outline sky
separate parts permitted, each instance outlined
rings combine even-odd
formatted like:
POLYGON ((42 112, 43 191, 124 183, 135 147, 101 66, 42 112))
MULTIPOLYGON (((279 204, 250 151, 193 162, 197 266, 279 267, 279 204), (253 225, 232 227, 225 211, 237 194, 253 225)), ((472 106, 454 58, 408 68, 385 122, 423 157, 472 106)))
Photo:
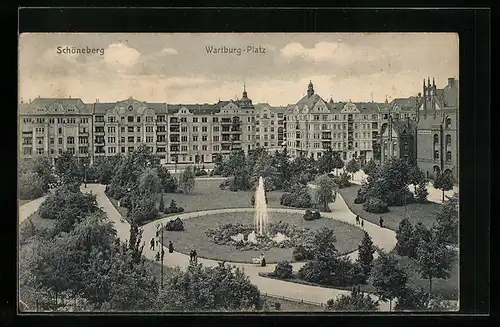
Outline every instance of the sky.
POLYGON ((37 97, 81 98, 85 102, 116 102, 130 97, 142 101, 176 104, 212 103, 241 97, 244 85, 253 103, 268 103, 275 106, 283 106, 297 102, 306 94, 308 82, 313 81, 315 92, 328 101, 331 97, 335 101, 373 101, 377 102, 415 95, 422 90, 423 79, 435 77, 437 88, 445 87, 448 77, 459 78, 458 35, 451 33, 222 33, 199 34, 195 33, 163 33, 159 34, 123 33, 97 33, 58 34, 22 33, 19 38, 19 98, 26 102, 37 97), (94 49, 94 53, 61 53, 65 48, 94 49), (240 53, 210 53, 210 48, 242 49, 240 53))

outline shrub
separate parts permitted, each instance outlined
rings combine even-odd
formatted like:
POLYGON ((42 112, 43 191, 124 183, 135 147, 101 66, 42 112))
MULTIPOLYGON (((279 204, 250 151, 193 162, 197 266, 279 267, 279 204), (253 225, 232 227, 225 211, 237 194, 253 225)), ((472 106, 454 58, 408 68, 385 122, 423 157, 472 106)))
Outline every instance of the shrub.
POLYGON ((289 261, 283 261, 282 262, 278 262, 276 266, 274 271, 274 275, 279 278, 287 279, 292 277, 293 273, 293 268, 289 261))
POLYGON ((35 199, 39 197, 43 196, 48 187, 44 184, 44 180, 38 174, 34 172, 28 171, 20 175, 19 182, 19 193, 20 199, 24 200, 28 200, 35 199))
POLYGON ((424 178, 424 180, 420 181, 416 188, 415 194, 416 202, 421 203, 425 203, 428 201, 427 199, 429 192, 428 194, 427 186, 427 182, 424 178))
POLYGON ((389 212, 389 209, 386 203, 379 199, 378 198, 370 197, 364 202, 363 207, 364 210, 371 213, 384 213, 389 212))
POLYGON ((182 207, 177 207, 177 213, 180 213, 184 212, 184 208, 182 207))
POLYGON ((176 218, 175 220, 171 220, 166 224, 165 229, 168 231, 184 231, 184 227, 183 222, 180 218, 176 218))
POLYGON ((127 196, 123 196, 119 201, 120 201, 120 206, 124 208, 128 208, 128 210, 131 206, 131 202, 130 197, 126 195, 127 196))
POLYGON ((367 188, 364 184, 362 187, 357 190, 357 196, 354 201, 355 204, 361 204, 365 202, 366 201, 367 193, 367 188))
POLYGON ((351 185, 350 181, 350 177, 348 173, 346 172, 344 172, 339 175, 341 176, 333 176, 333 181, 334 179, 335 184, 337 184, 340 189, 343 188, 348 187, 351 185))
POLYGON ((320 219, 322 218, 320 212, 318 211, 313 212, 307 209, 303 217, 305 219, 303 220, 310 221, 320 219))
POLYGON ((327 261, 323 261, 315 259, 308 262, 299 270, 298 274, 299 278, 313 283, 343 287, 361 283, 365 278, 361 268, 358 264, 354 263, 347 257, 337 257, 327 261))
POLYGON ((290 192, 285 193, 281 196, 280 200, 280 204, 285 206, 301 208, 312 208, 312 200, 306 186, 295 185, 290 192))
POLYGON ((281 303, 279 302, 275 302, 274 305, 275 309, 279 311, 281 308, 281 303))
POLYGON ((305 247, 306 246, 300 245, 296 247, 295 247, 293 251, 293 256, 294 260, 298 261, 302 261, 311 260, 314 258, 314 254, 312 250, 305 247))

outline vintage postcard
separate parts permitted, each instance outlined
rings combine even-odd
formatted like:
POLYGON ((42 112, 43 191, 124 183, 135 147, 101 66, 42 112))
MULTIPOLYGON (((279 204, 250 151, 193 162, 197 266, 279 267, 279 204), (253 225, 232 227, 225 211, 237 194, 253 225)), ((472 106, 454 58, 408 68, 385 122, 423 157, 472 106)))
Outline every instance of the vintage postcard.
POLYGON ((249 33, 103 34, 25 33, 19 36, 19 103, 18 107, 19 185, 19 307, 22 312, 319 312, 386 312, 457 311, 459 307, 458 207, 459 203, 459 71, 458 34, 449 33, 249 33))

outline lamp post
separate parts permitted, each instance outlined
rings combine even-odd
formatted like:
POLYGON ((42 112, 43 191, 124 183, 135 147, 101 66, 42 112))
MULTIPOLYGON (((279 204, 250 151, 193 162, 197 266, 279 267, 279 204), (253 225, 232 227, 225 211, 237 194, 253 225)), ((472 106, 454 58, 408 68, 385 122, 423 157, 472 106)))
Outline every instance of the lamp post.
POLYGON ((84 187, 87 188, 87 164, 85 161, 84 166, 84 187))
POLYGON ((161 259, 161 284, 160 286, 162 290, 163 288, 163 278, 164 278, 163 274, 164 264, 163 266, 164 261, 164 257, 163 240, 163 232, 164 228, 163 223, 160 223, 161 233, 161 253, 160 251, 161 259))

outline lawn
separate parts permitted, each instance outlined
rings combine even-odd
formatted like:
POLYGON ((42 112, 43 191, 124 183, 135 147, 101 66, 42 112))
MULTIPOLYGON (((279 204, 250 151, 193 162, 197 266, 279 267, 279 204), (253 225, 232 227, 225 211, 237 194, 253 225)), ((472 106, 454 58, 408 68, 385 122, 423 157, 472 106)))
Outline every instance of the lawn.
MULTIPOLYGON (((234 262, 247 263, 251 263, 253 258, 259 256, 263 251, 257 250, 242 251, 233 246, 215 244, 205 233, 208 229, 217 227, 227 223, 233 223, 252 224, 254 220, 252 211, 242 213, 226 213, 215 215, 210 215, 183 220, 185 231, 180 232, 174 231, 164 231, 164 245, 170 241, 174 244, 175 250, 187 255, 192 249, 196 249, 199 257, 204 258, 234 262)), ((356 250, 363 237, 363 231, 355 227, 336 220, 325 218, 312 221, 305 221, 301 215, 297 214, 274 213, 270 212, 270 221, 280 221, 287 222, 292 225, 301 226, 315 230, 325 227, 333 229, 337 240, 337 250, 341 253, 347 253, 356 250)), ((268 263, 274 263, 285 260, 293 261, 293 248, 273 248, 265 252, 266 259, 268 263)))
POLYGON ((398 207, 389 207, 390 211, 382 214, 376 214, 367 212, 363 210, 363 204, 355 204, 354 201, 357 196, 357 191, 362 186, 356 185, 352 185, 352 186, 338 190, 339 192, 352 212, 358 215, 364 219, 377 224, 379 223, 379 218, 383 217, 385 227, 393 230, 397 230, 400 222, 403 218, 406 215, 412 223, 422 222, 427 227, 431 227, 436 221, 436 215, 440 210, 441 205, 433 202, 423 203, 425 204, 415 203, 407 204, 406 213, 404 206, 398 207))
MULTIPOLYGON (((167 193, 163 195, 165 207, 169 206, 172 199, 176 202, 177 206, 183 207, 185 212, 191 212, 227 208, 254 207, 251 203, 251 197, 254 191, 241 191, 235 192, 220 189, 219 186, 224 180, 202 180, 196 180, 195 187, 190 194, 178 193, 167 193)), ((283 208, 280 204, 280 199, 283 192, 277 191, 267 192, 268 202, 268 207, 283 208)), ((117 200, 110 197, 108 197, 123 217, 126 217, 127 209, 117 206, 117 200)), ((177 214, 165 214, 161 213, 157 219, 167 216, 174 216, 177 214)), ((142 222, 145 224, 149 222, 142 222)))
MULTIPOLYGON (((434 278, 432 282, 432 293, 442 296, 444 300, 458 300, 459 296, 459 265, 457 260, 450 272, 450 277, 447 279, 440 279, 434 278)), ((421 287, 428 292, 429 283, 427 279, 422 279, 418 272, 418 264, 409 258, 400 256, 394 253, 393 253, 400 265, 405 268, 405 270, 408 274, 408 285, 414 288, 421 287)), ((287 281, 303 284, 331 288, 343 289, 350 290, 350 287, 343 287, 328 285, 321 285, 309 282, 297 278, 287 279, 287 281)), ((365 292, 375 293, 375 289, 372 284, 372 280, 368 280, 368 284, 360 285, 360 289, 365 292)), ((264 274, 260 274, 261 276, 271 278, 277 278, 264 274)))

